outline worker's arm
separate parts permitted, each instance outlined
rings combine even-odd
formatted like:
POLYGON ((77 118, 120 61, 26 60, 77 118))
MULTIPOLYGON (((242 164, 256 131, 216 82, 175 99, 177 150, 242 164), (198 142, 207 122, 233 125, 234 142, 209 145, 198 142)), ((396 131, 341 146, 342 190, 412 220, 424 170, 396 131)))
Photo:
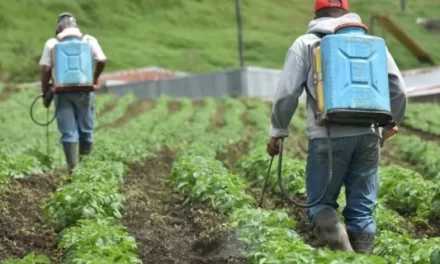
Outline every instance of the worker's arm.
POLYGON ((404 117, 406 109, 407 103, 407 95, 405 83, 403 78, 391 54, 387 51, 387 61, 389 84, 390 96, 391 110, 395 124, 384 127, 380 144, 381 148, 384 146, 384 142, 389 138, 395 135, 398 131, 398 127, 402 124, 404 117))
POLYGON ((397 126, 401 125, 403 121, 407 105, 407 94, 405 82, 397 65, 389 51, 387 49, 387 56, 389 85, 391 106, 391 111, 393 115, 394 120, 397 126))
POLYGON ((299 98, 303 92, 305 83, 307 79, 307 68, 305 62, 300 53, 298 48, 294 43, 293 47, 288 50, 278 85, 273 102, 271 121, 270 136, 273 138, 287 137, 289 133, 288 129, 291 119, 297 108, 299 98))
POLYGON ((53 48, 53 44, 54 40, 50 39, 45 43, 42 54, 40 59, 39 64, 41 67, 41 88, 42 94, 46 94, 49 91, 50 87, 50 81, 52 76, 52 72, 51 49, 53 48))
POLYGON ((104 69, 105 69, 106 57, 97 39, 93 37, 91 37, 89 41, 94 58, 97 61, 94 73, 94 83, 97 84, 100 76, 104 69))
POLYGON ((41 90, 43 95, 47 95, 46 94, 50 89, 50 82, 52 75, 52 68, 46 65, 41 67, 41 90))

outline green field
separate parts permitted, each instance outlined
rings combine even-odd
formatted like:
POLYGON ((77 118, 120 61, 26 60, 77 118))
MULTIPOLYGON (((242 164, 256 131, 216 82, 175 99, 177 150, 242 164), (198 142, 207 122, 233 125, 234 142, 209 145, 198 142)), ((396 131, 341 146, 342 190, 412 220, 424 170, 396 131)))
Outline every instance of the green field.
MULTIPOLYGON (((171 69, 192 72, 208 71, 238 66, 234 1, 182 0, 83 0, 74 1, 53 0, 9 0, 0 2, 0 33, 2 37, 0 44, 0 81, 33 81, 38 79, 38 67, 37 63, 45 41, 54 34, 56 17, 60 12, 69 11, 75 14, 83 32, 95 35, 99 40, 108 57, 109 65, 108 70, 114 70, 155 65, 171 69)), ((281 68, 286 51, 296 37, 304 32, 312 16, 313 5, 311 1, 295 0, 251 1, 243 0, 243 6, 245 57, 247 65, 281 68)), ((375 0, 374 4, 363 0, 350 0, 352 10, 359 13, 368 25, 370 21, 370 15, 379 12, 389 13, 413 37, 438 60, 440 59, 440 36, 427 33, 421 26, 415 23, 417 17, 437 17, 440 11, 440 3, 436 0, 408 1, 408 9, 406 13, 400 13, 400 0, 375 0)), ((393 55, 402 69, 421 67, 418 61, 399 44, 389 33, 385 35, 393 55)), ((383 31, 375 25, 375 32, 381 35, 383 31)))
MULTIPOLYGON (((0 93, 0 111, 10 113, 0 117, 0 255, 1 264, 48 263, 113 263, 130 264, 183 263, 242 264, 246 263, 275 264, 295 263, 412 264, 437 264, 440 251, 440 154, 439 135, 422 124, 435 122, 440 115, 433 113, 418 121, 413 119, 428 105, 410 104, 407 117, 411 122, 401 127, 399 134, 386 142, 381 154, 378 200, 374 215, 377 225, 375 248, 371 256, 332 251, 317 244, 304 210, 287 203, 282 199, 276 177, 276 164, 272 169, 262 209, 257 206, 270 158, 266 152, 267 129, 270 123, 270 104, 261 100, 229 98, 195 100, 163 96, 154 100, 140 100, 129 94, 119 98, 110 94, 101 94, 96 97, 96 132, 93 152, 76 167, 69 182, 55 121, 49 128, 49 156, 46 152, 46 129, 31 123, 27 106, 38 93, 38 89, 24 89, 4 97, 5 91, 0 93)), ((304 199, 305 187, 305 166, 307 153, 306 122, 304 118, 305 105, 301 104, 290 126, 291 135, 286 141, 283 163, 283 177, 286 190, 298 199, 304 199)), ((41 106, 36 108, 35 115, 40 122, 45 120, 47 111, 41 106)), ((345 197, 343 191, 338 200, 340 213, 344 207, 345 197)))

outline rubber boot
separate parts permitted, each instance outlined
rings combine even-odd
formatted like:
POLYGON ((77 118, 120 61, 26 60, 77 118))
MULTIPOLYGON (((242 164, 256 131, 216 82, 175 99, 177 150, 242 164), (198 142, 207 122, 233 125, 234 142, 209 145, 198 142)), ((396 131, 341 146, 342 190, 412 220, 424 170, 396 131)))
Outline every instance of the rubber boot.
POLYGON ((372 253, 374 248, 374 240, 375 236, 374 233, 360 233, 348 232, 348 234, 351 245, 355 252, 360 253, 366 253, 364 254, 372 253))
POLYGON ((83 158, 83 157, 90 154, 92 150, 92 142, 80 141, 79 148, 80 162, 83 158))
POLYGON ((72 176, 73 170, 78 163, 77 156, 77 143, 63 143, 63 146, 66 160, 70 176, 71 174, 72 176))
POLYGON ((354 252, 354 251, 350 243, 348 235, 344 225, 341 222, 336 210, 330 207, 327 207, 318 213, 314 221, 314 225, 318 232, 319 239, 321 244, 333 250, 337 250, 345 252, 354 252))

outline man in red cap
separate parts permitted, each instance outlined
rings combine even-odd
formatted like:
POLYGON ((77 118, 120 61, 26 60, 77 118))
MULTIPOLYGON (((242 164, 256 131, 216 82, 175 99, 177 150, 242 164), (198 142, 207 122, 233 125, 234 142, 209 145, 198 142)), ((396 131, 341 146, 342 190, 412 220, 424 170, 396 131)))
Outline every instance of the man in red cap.
MULTIPOLYGON (((373 218, 373 208, 377 200, 378 178, 377 180, 380 150, 380 146, 387 137, 390 128, 382 129, 373 127, 346 126, 330 125, 329 129, 331 137, 333 176, 326 193, 321 202, 307 210, 308 216, 318 231, 321 243, 333 249, 368 253, 373 251, 376 224, 373 218), (346 187, 346 205, 342 213, 344 217, 346 227, 342 224, 336 211, 339 206, 337 201, 342 185, 346 187)), ((299 37, 288 50, 273 103, 271 121, 270 138, 267 145, 267 153, 272 156, 279 154, 277 142, 279 138, 283 138, 289 135, 288 127, 292 117, 298 105, 298 100, 305 88, 307 93, 307 135, 309 141, 306 174, 307 203, 315 202, 320 197, 328 176, 328 156, 327 131, 326 127, 317 125, 315 121, 315 115, 317 111, 313 61, 313 45, 320 41, 323 36, 334 33, 335 28, 342 24, 363 22, 357 14, 349 13, 348 0, 315 0, 315 19, 309 23, 307 34, 299 37)), ((407 100, 405 83, 399 70, 391 54, 387 50, 387 63, 391 104, 391 110, 394 120, 398 126, 402 123, 406 108, 407 100)))

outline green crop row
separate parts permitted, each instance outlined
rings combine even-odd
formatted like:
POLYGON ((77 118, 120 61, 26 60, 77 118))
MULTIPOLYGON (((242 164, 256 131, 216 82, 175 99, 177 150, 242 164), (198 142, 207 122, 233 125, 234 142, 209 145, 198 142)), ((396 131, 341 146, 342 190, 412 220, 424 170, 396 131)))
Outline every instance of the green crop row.
POLYGON ((430 103, 412 103, 408 105, 405 117, 404 124, 409 127, 417 130, 436 135, 440 135, 440 124, 439 108, 438 104, 430 103))
MULTIPOLYGON (((386 168, 381 174, 380 180, 381 191, 378 195, 381 197, 375 209, 375 219, 377 223, 378 235, 376 242, 375 254, 383 257, 393 263, 429 263, 429 258, 433 251, 440 250, 440 247, 436 244, 440 241, 438 238, 424 239, 413 239, 409 234, 407 230, 409 225, 406 220, 395 212, 387 208, 386 204, 390 204, 392 208, 399 208, 394 204, 404 207, 404 204, 416 203, 417 201, 424 202, 420 199, 426 198, 426 202, 431 201, 428 190, 410 191, 410 184, 414 183, 420 186, 417 180, 421 179, 421 175, 418 179, 416 173, 405 170, 401 168, 386 168), (393 241, 394 248, 389 246, 390 241, 393 241), (412 198, 417 197, 417 193, 421 196, 413 201, 412 198), (402 185, 407 185, 406 189, 402 189, 402 185), (417 244, 418 250, 413 249, 417 244), (405 254, 400 253, 403 249, 405 254), (409 178, 414 176, 414 180, 409 178), (412 262, 416 260, 420 262, 412 262)), ((246 176, 249 180, 259 184, 263 182, 267 169, 268 164, 270 159, 266 153, 264 147, 254 149, 246 156, 239 160, 238 167, 244 170, 246 176)), ((290 194, 304 194, 305 190, 305 161, 292 159, 285 157, 283 163, 283 179, 286 191, 290 194)), ((275 166, 272 171, 268 183, 269 188, 275 193, 281 195, 279 191, 275 166)), ((345 198, 342 191, 338 202, 342 208, 345 203, 345 198)), ((438 202, 436 200, 433 209, 438 202)))
POLYGON ((124 198, 118 191, 118 186, 123 180, 124 166, 135 160, 138 160, 150 155, 149 150, 164 147, 168 144, 178 144, 182 139, 191 140, 207 128, 215 107, 215 101, 211 99, 205 100, 203 108, 198 111, 194 110, 191 100, 185 99, 180 100, 181 110, 170 115, 168 105, 171 100, 167 97, 162 97, 157 102, 156 106, 153 110, 117 129, 110 129, 103 132, 93 154, 78 165, 75 170, 72 183, 66 185, 57 190, 45 205, 48 221, 63 230, 59 246, 65 250, 63 263, 99 263, 113 263, 117 258, 117 263, 140 263, 136 255, 136 244, 134 240, 119 223, 123 213, 124 198), (181 122, 189 119, 198 120, 196 125, 183 127, 181 122))
MULTIPOLYGON (((104 124, 108 124, 124 116, 126 112, 126 110, 131 103, 135 101, 136 98, 133 93, 128 93, 123 96, 119 98, 118 99, 116 106, 110 111, 106 113, 98 118, 96 118, 96 122, 95 126, 97 127, 104 124)), ((96 113, 100 113, 97 110, 96 113)))
MULTIPOLYGON (((230 142, 217 135, 198 138, 202 142, 211 142, 203 145, 199 144, 192 145, 180 155, 174 164, 171 175, 171 180, 176 189, 183 191, 196 200, 209 203, 223 213, 229 216, 231 226, 236 228, 239 239, 243 242, 249 260, 253 263, 324 263, 331 260, 335 263, 369 263, 373 260, 377 263, 386 263, 379 258, 355 254, 343 254, 324 249, 322 250, 315 249, 304 243, 300 236, 292 230, 295 226, 295 222, 289 218, 284 210, 270 210, 254 208, 254 198, 246 193, 247 185, 244 179, 232 173, 222 166, 220 162, 215 159, 215 154, 207 155, 213 148, 210 144, 218 146, 215 139, 224 144, 230 142)), ((267 126, 261 124, 261 117, 266 115, 267 107, 256 103, 249 103, 248 121, 256 125, 257 129, 263 129, 267 130, 267 126)), ((261 133, 258 138, 265 138, 261 133)))
MULTIPOLYGON (((56 127, 56 119, 48 128, 49 134, 46 134, 46 128, 33 123, 29 115, 29 108, 31 103, 38 94, 34 89, 28 89, 15 94, 8 100, 0 104, 0 111, 9 115, 2 115, 0 125, 0 159, 0 181, 6 181, 12 178, 21 178, 27 175, 36 174, 51 170, 60 167, 64 164, 64 156, 58 142, 60 135, 56 127), (49 156, 47 156, 47 144, 49 144, 49 156)), ((39 122, 45 123, 47 120, 47 112, 40 99, 36 104, 34 108, 35 119, 39 122)), ((108 95, 99 95, 96 105, 96 109, 100 111, 113 97, 108 95)), ((49 111, 49 119, 54 116, 53 105, 49 111)))
MULTIPOLYGON (((72 177, 72 182, 61 187, 50 197, 44 206, 47 221, 58 229, 62 231, 58 247, 64 250, 62 263, 142 263, 138 256, 136 241, 121 223, 124 210, 125 197, 119 192, 119 186, 123 182, 124 166, 132 160, 147 156, 150 141, 145 138, 142 130, 131 130, 136 123, 148 124, 145 128, 152 127, 157 116, 164 117, 168 115, 168 98, 162 98, 151 112, 117 130, 107 130, 103 132, 94 152, 77 166, 72 177), (115 137, 117 133, 128 135, 130 131, 133 137, 145 139, 132 142, 126 137, 115 137)), ((123 111, 122 107, 119 111, 123 111)))
POLYGON ((426 172, 427 178, 431 179, 440 180, 440 158, 438 154, 440 150, 440 146, 436 142, 424 140, 418 136, 414 135, 398 135, 391 139, 395 142, 399 152, 398 155, 399 155, 410 162, 423 168, 426 172))
MULTIPOLYGON (((120 263, 142 263, 137 257, 137 246, 134 238, 129 235, 120 223, 123 212, 124 197, 119 192, 119 186, 123 180, 124 163, 117 159, 103 158, 108 150, 110 154, 112 149, 103 149, 98 146, 93 155, 83 160, 75 169, 71 183, 60 187, 48 200, 44 206, 47 221, 58 230, 62 230, 58 247, 64 249, 63 263, 112 263, 116 261, 120 263)), ((37 263, 48 263, 43 255, 34 260, 35 255, 31 254, 21 260, 10 259, 5 263, 26 263, 30 261, 37 263)), ((107 137, 110 133, 103 133, 103 138, 107 137)))
MULTIPOLYGON (((420 175, 412 171, 397 167, 381 169, 380 180, 381 190, 379 194, 380 200, 375 209, 375 216, 379 235, 377 239, 375 253, 391 263, 428 263, 433 252, 440 250, 438 238, 424 239, 413 239, 406 230, 411 226, 406 220, 395 212, 387 208, 387 204, 397 210, 409 210, 418 213, 417 221, 422 221, 428 217, 436 217, 438 213, 439 201, 438 195, 439 191, 438 186, 429 181, 424 180, 420 175), (391 242, 394 246, 390 247, 391 242)), ((237 166, 243 170, 248 179, 259 184, 264 180, 270 158, 265 151, 263 137, 256 136, 252 150, 248 155, 239 160, 237 166)), ((292 194, 304 194, 305 190, 305 161, 287 158, 287 153, 283 165, 285 189, 292 194)), ((269 185, 274 192, 279 194, 275 165, 269 179, 269 185)), ((342 191, 339 201, 340 206, 345 204, 345 198, 342 191)), ((268 126, 260 120, 261 127, 268 126)))

